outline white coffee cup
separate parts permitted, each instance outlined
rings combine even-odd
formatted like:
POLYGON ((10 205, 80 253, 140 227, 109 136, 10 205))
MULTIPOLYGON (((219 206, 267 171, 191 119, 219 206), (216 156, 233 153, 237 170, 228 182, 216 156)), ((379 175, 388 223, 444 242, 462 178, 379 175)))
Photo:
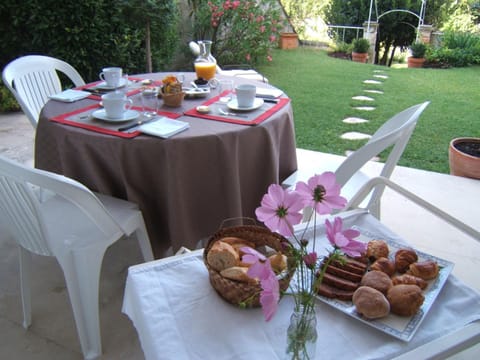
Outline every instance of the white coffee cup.
POLYGON ((118 67, 106 67, 108 68, 103 68, 101 73, 99 75, 100 79, 106 82, 106 85, 110 87, 116 87, 120 86, 120 84, 122 77, 122 68, 118 67))
POLYGON ((124 113, 130 109, 133 103, 132 100, 127 98, 125 94, 119 93, 110 93, 102 95, 102 101, 107 117, 114 119, 118 119, 123 117, 124 113))
POLYGON ((236 86, 235 89, 237 99, 237 103, 239 108, 249 108, 253 106, 254 101, 256 94, 256 86, 249 84, 243 84, 236 86))

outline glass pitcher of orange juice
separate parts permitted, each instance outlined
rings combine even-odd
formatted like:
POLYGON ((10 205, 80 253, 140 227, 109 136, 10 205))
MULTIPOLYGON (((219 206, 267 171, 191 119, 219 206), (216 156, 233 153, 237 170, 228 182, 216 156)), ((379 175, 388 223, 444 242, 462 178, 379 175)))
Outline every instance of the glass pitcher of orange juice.
POLYGON ((209 80, 215 77, 216 69, 216 60, 211 54, 211 49, 212 41, 208 40, 203 40, 198 42, 200 49, 200 54, 196 59, 194 63, 195 71, 198 78, 202 78, 208 81, 209 80))

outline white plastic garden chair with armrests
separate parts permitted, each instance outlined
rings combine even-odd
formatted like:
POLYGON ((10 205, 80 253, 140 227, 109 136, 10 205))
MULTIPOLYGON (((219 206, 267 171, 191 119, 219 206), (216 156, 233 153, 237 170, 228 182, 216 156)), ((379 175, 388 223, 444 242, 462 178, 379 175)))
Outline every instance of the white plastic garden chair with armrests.
MULTIPOLYGON (((480 232, 409 191, 388 179, 384 177, 374 177, 361 186, 356 194, 354 194, 344 210, 345 212, 358 210, 372 213, 371 202, 367 207, 362 209, 361 205, 368 196, 373 192, 377 190, 383 191, 387 187, 426 210, 430 212, 449 224, 468 235, 477 241, 480 241, 480 232)), ((480 321, 476 321, 471 323, 460 329, 445 335, 440 338, 422 345, 417 348, 395 358, 396 360, 419 359, 443 359, 465 350, 480 343, 480 321)))
MULTIPOLYGON (((371 178, 360 170, 367 162, 385 150, 393 146, 385 163, 379 175, 389 179, 402 154, 414 130, 419 117, 428 105, 429 101, 424 103, 413 106, 395 115, 382 125, 373 135, 366 144, 346 158, 339 161, 333 158, 320 164, 310 164, 308 169, 300 168, 286 179, 282 182, 282 186, 287 188, 292 187, 299 181, 306 181, 315 174, 319 174, 328 171, 334 171, 336 175, 336 180, 342 187, 341 194, 349 200, 354 193, 365 183, 371 178)), ((373 191, 368 201, 372 214, 379 218, 380 216, 380 199, 384 190, 380 187, 373 191)), ((304 217, 307 218, 309 214, 307 212, 304 217)))
MULTIPOLYGON (((268 79, 264 76, 253 69, 248 65, 232 65, 226 66, 223 70, 217 63, 216 72, 218 74, 228 76, 236 76, 252 80, 260 81, 268 84, 268 79)), ((193 55, 198 56, 200 53, 200 46, 194 41, 189 42, 189 47, 193 55)))
POLYGON ((94 359, 102 354, 99 321, 99 281, 102 262, 106 249, 115 242, 125 236, 135 235, 138 241, 145 261, 154 260, 142 214, 136 205, 130 202, 94 193, 78 182, 60 175, 24 166, 0 156, 0 215, 5 218, 10 232, 19 245, 20 277, 25 329, 31 324, 30 284, 29 267, 31 253, 46 256, 55 256, 63 271, 72 307, 83 354, 86 359, 94 359))
POLYGON ((35 129, 38 122, 40 112, 42 108, 49 99, 49 96, 53 95, 62 91, 62 85, 59 77, 58 72, 65 74, 72 82, 77 87, 86 84, 78 72, 69 64, 61 60, 47 56, 37 55, 28 55, 14 60, 5 67, 2 74, 3 82, 12 93, 35 129))

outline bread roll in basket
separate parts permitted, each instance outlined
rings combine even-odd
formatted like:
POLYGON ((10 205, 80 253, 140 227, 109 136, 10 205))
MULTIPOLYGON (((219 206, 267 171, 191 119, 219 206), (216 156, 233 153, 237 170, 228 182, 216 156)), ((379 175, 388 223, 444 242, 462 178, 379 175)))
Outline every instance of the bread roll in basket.
POLYGON ((286 238, 263 227, 254 225, 245 225, 223 228, 216 232, 209 240, 206 246, 203 254, 204 262, 208 270, 210 283, 220 296, 228 302, 235 305, 249 307, 260 307, 259 296, 262 289, 259 283, 250 283, 237 281, 225 278, 216 270, 210 266, 207 260, 208 253, 214 244, 224 238, 229 237, 237 237, 248 241, 255 244, 256 248, 266 246, 276 251, 280 251, 287 256, 287 269, 279 277, 279 283, 280 291, 284 291, 288 288, 291 278, 295 271, 295 263, 291 253, 292 245, 286 238))

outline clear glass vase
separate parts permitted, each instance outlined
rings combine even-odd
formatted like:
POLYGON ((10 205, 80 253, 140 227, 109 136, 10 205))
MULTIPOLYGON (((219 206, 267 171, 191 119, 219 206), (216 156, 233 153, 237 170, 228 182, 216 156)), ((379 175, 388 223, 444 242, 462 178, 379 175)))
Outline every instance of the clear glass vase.
POLYGON ((297 360, 315 359, 316 346, 317 342, 317 331, 316 327, 317 323, 315 308, 313 304, 308 304, 310 305, 296 307, 290 318, 290 324, 287 331, 287 340, 286 359, 297 360))
POLYGON ((212 56, 211 51, 212 41, 208 40, 197 41, 200 48, 200 53, 195 60, 194 65, 196 74, 198 79, 202 78, 208 81, 209 80, 215 77, 217 63, 215 58, 212 56))

